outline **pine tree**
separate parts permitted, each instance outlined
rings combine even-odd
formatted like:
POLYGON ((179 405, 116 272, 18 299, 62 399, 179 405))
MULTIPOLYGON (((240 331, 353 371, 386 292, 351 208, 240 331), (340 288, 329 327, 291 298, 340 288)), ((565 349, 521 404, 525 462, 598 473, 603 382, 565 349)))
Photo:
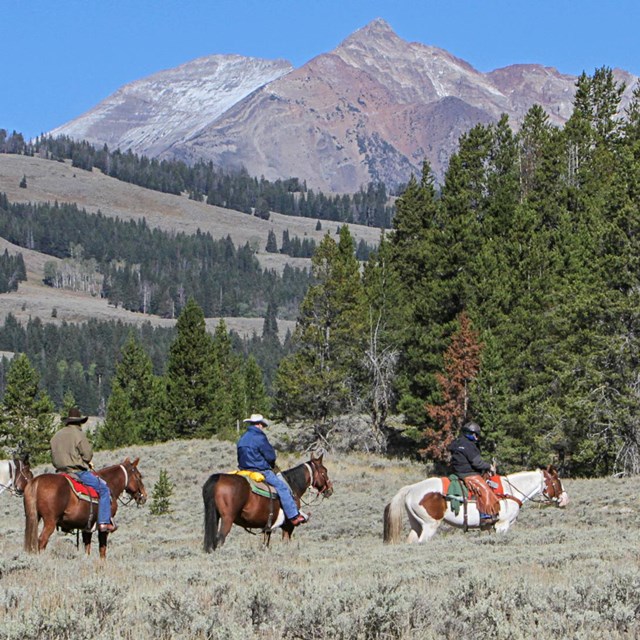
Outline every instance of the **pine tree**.
POLYGON ((33 463, 37 464, 46 461, 49 455, 49 442, 55 430, 53 413, 54 409, 53 404, 47 395, 39 388, 40 377, 24 353, 14 357, 8 371, 0 421, 0 442, 7 456, 18 449, 29 454, 33 463))
POLYGON ((163 469, 160 471, 159 478, 153 489, 152 496, 152 500, 150 506, 150 511, 152 515, 163 515, 170 512, 170 498, 173 493, 174 485, 169 479, 167 471, 163 469))
POLYGON ((471 386, 479 371, 482 346, 477 332, 473 330, 471 323, 467 315, 463 311, 458 318, 459 328, 452 336, 450 345, 444 355, 444 371, 436 376, 442 396, 442 402, 438 404, 429 404, 425 409, 437 428, 427 427, 424 434, 428 444, 424 451, 430 458, 441 461, 446 460, 448 456, 447 447, 455 438, 462 425, 471 418, 471 386))
POLYGON ((155 425, 158 421, 158 404, 151 360, 131 334, 122 349, 121 359, 116 368, 112 383, 111 393, 107 406, 106 420, 96 433, 96 445, 100 448, 114 449, 145 441, 155 430, 155 425))
POLYGON ((215 406, 213 401, 214 361, 213 344, 211 336, 207 334, 203 311, 191 297, 181 312, 176 325, 176 337, 170 347, 165 377, 166 385, 165 424, 171 425, 170 437, 193 437, 197 434, 216 432, 218 426, 213 420, 215 406))
POLYGON ((339 244, 328 234, 324 237, 312 259, 313 273, 316 284, 310 287, 302 304, 295 332, 292 339, 297 352, 281 361, 276 377, 276 402, 278 411, 285 417, 309 416, 323 423, 328 417, 350 409, 354 398, 358 397, 362 374, 361 355, 365 337, 363 289, 353 239, 345 225, 340 231, 339 244))

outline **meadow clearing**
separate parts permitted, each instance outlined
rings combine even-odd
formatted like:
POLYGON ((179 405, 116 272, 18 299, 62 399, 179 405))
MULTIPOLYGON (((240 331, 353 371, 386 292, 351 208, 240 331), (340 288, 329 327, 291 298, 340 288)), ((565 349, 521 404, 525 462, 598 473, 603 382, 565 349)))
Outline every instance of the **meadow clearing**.
MULTIPOLYGON (((235 468, 234 443, 211 440, 191 440, 96 453, 97 467, 113 464, 128 456, 138 456, 149 496, 162 469, 174 485, 170 515, 152 516, 148 507, 119 507, 119 530, 110 536, 107 562, 98 561, 97 540, 90 558, 75 548, 75 536, 54 534, 45 553, 33 556, 22 551, 24 524, 22 500, 5 494, 0 497, 0 638, 9 640, 106 639, 379 639, 461 639, 482 637, 509 640, 532 638, 636 638, 640 636, 640 479, 563 480, 571 501, 566 509, 526 504, 515 526, 502 538, 488 532, 463 532, 444 526, 427 545, 385 545, 382 541, 383 508, 400 487, 426 477, 424 464, 366 454, 325 454, 325 462, 336 491, 332 498, 308 505, 312 521, 297 529, 289 546, 274 535, 268 551, 261 547, 261 538, 234 526, 223 548, 209 555, 202 553, 203 517, 201 487, 211 473, 235 468)), ((282 454, 281 468, 294 466, 310 456, 282 454)))

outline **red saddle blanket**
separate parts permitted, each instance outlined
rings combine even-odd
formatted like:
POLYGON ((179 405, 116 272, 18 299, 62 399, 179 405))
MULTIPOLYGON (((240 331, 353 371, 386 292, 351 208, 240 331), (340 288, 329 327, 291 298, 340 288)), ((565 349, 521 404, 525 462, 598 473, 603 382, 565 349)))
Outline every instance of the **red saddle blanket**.
MULTIPOLYGON (((497 496, 502 497, 505 495, 504 493, 501 476, 497 475, 489 477, 487 481, 488 485, 497 496)), ((447 477, 440 477, 443 485, 443 489, 442 493, 446 496, 448 492, 450 483, 450 479, 447 477)), ((469 492, 469 499, 473 498, 471 492, 469 492)))
POLYGON ((87 496, 92 499, 98 500, 98 494, 95 489, 82 484, 78 481, 72 476, 65 473, 60 474, 65 477, 70 483, 74 491, 81 496, 87 496))

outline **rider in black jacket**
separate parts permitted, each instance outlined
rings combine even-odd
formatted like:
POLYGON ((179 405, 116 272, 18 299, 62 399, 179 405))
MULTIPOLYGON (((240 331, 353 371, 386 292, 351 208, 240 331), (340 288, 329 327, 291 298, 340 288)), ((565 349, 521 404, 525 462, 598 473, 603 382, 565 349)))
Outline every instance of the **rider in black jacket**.
POLYGON ((481 524, 492 524, 496 522, 499 511, 499 500, 488 486, 481 474, 486 473, 492 474, 495 472, 491 464, 483 460, 477 445, 481 431, 479 425, 474 422, 468 422, 463 426, 461 435, 449 445, 448 449, 451 454, 451 465, 453 471, 477 497, 477 504, 480 514, 481 524))

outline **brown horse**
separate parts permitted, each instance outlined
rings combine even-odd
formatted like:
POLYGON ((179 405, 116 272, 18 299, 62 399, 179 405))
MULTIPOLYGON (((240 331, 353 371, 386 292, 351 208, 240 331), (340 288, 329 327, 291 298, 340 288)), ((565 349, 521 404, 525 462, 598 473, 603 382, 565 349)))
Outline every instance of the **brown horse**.
MULTIPOLYGON (((223 544, 233 524, 238 525, 246 529, 259 528, 267 534, 265 543, 268 547, 270 532, 279 526, 282 527, 284 540, 290 540, 294 527, 288 520, 284 520, 277 495, 272 499, 254 493, 248 480, 240 475, 216 473, 210 476, 203 486, 204 516, 204 551, 210 552, 223 544)), ((334 490, 321 456, 316 457, 312 455, 310 460, 284 472, 283 475, 291 488, 294 497, 298 506, 301 497, 309 487, 313 487, 324 497, 329 497, 334 490)))
MULTIPOLYGON (((89 554, 91 550, 92 531, 97 517, 97 505, 77 497, 64 475, 48 473, 37 476, 27 484, 24 495, 24 505, 26 521, 24 547, 27 552, 34 553, 45 549, 51 535, 57 527, 66 533, 76 530, 81 530, 86 553, 89 554), (38 530, 40 518, 44 521, 44 527, 38 538, 38 530)), ((97 473, 109 486, 112 499, 111 512, 113 517, 117 510, 117 500, 125 490, 138 505, 145 504, 147 495, 138 466, 139 458, 132 461, 127 457, 122 463, 101 469, 97 473)), ((100 558, 106 558, 108 532, 98 532, 100 558)))
POLYGON ((28 458, 28 456, 21 458, 15 458, 12 460, 4 460, 0 461, 0 494, 7 490, 11 493, 18 496, 22 495, 27 484, 33 477, 28 458))

